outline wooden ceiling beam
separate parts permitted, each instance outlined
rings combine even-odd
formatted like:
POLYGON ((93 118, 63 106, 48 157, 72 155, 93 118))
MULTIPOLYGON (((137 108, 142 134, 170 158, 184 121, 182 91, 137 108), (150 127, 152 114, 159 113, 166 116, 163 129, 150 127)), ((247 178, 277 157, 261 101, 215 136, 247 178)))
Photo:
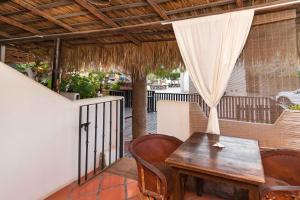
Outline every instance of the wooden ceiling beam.
MULTIPOLYGON (((0 39, 0 43, 7 43, 20 41, 23 42, 43 41, 48 40, 52 40, 58 37, 67 39, 70 38, 77 38, 89 36, 93 36, 94 37, 100 34, 104 34, 117 33, 121 34, 125 32, 127 33, 130 32, 136 31, 153 30, 153 29, 162 27, 161 22, 162 21, 156 21, 158 22, 153 22, 142 24, 125 26, 116 28, 109 28, 97 30, 80 31, 68 33, 63 33, 53 34, 34 36, 20 37, 16 38, 6 39, 0 39)), ((167 24, 164 28, 165 28, 169 27, 168 26, 167 24)))
POLYGON ((7 38, 14 38, 12 36, 3 31, 0 31, 0 36, 7 38))
MULTIPOLYGON (((75 32, 78 31, 74 28, 58 20, 46 13, 42 11, 41 11, 32 5, 32 2, 29 0, 12 0, 12 1, 26 9, 30 10, 32 12, 37 15, 42 17, 55 24, 71 32, 75 32)), ((70 45, 66 42, 63 44, 70 47, 70 45)), ((101 45, 100 42, 99 43, 98 41, 99 45, 101 45)))
POLYGON ((99 11, 92 5, 87 2, 88 1, 82 0, 73 0, 81 6, 85 8, 87 10, 93 15, 108 25, 114 28, 118 27, 118 24, 114 23, 112 19, 108 17, 103 13, 99 11))
MULTIPOLYGON (((142 41, 143 43, 160 42, 174 41, 177 39, 174 37, 167 37, 169 38, 152 39, 148 40, 144 40, 142 41)), ((85 41, 84 40, 82 41, 78 41, 72 42, 72 45, 98 45, 93 41, 89 40, 85 41)), ((103 45, 106 47, 111 45, 120 44, 129 44, 132 42, 130 41, 114 41, 112 42, 103 42, 103 45)))
MULTIPOLYGON (((236 0, 220 0, 220 1, 204 4, 190 7, 182 8, 166 11, 165 12, 167 16, 176 14, 194 11, 213 7, 222 6, 235 3, 236 0)), ((115 18, 113 18, 111 19, 115 22, 120 22, 132 20, 147 18, 155 17, 158 15, 154 13, 150 13, 148 14, 138 15, 115 18)), ((67 18, 81 16, 89 14, 90 13, 83 11, 79 11, 81 12, 69 13, 55 16, 54 18, 58 20, 67 18)), ((33 20, 27 21, 24 23, 34 23, 38 21, 40 21, 40 19, 35 19, 33 20)), ((103 9, 99 9, 100 12, 103 9)), ((110 8, 112 7, 107 7, 110 8)))
MULTIPOLYGON (((167 15, 169 15, 187 12, 193 11, 199 9, 204 9, 210 7, 226 5, 226 4, 235 2, 235 0, 221 0, 221 1, 210 3, 212 4, 207 4, 196 6, 191 7, 183 8, 167 11, 166 12, 167 15)), ((149 14, 130 16, 116 18, 111 19, 115 22, 120 22, 132 20, 148 18, 155 17, 158 15, 154 13, 149 13, 149 14)), ((56 19, 62 19, 72 17, 80 16, 88 14, 88 13, 84 11, 80 11, 80 12, 71 13, 55 16, 56 19)), ((96 20, 91 22, 89 21, 90 22, 78 23, 71 24, 69 25, 75 28, 75 27, 89 25, 99 25, 96 20)), ((26 24, 33 23, 40 21, 40 19, 35 19, 33 20, 27 21, 25 22, 26 24)), ((52 26, 53 27, 49 27, 40 29, 41 30, 46 30, 56 28, 52 26)), ((165 0, 159 0, 157 2, 167 1, 165 0)), ((110 8, 112 7, 107 7, 110 8)))
POLYGON ((0 15, 0 21, 4 22, 8 24, 19 28, 25 30, 34 34, 39 35, 43 34, 44 33, 33 28, 23 24, 17 21, 7 17, 0 15))
POLYGON ((168 15, 171 15, 183 13, 188 12, 199 10, 213 7, 222 6, 230 4, 235 3, 235 0, 219 0, 221 1, 217 1, 204 4, 196 5, 189 7, 182 8, 166 11, 167 16, 168 15))
MULTIPOLYGON (((76 4, 77 3, 86 9, 92 14, 99 19, 110 26, 114 28, 118 28, 119 26, 119 25, 115 23, 112 19, 108 17, 103 13, 99 11, 92 5, 87 2, 88 1, 82 0, 75 0, 76 4)), ((123 33, 123 34, 126 38, 130 40, 135 44, 139 44, 140 42, 135 38, 127 33, 123 33)))
MULTIPOLYGON (((158 15, 154 13, 148 13, 150 14, 137 15, 122 17, 116 18, 112 18, 113 21, 117 23, 118 22, 128 21, 132 20, 148 18, 155 17, 158 15)), ((73 17, 81 16, 83 12, 86 14, 86 12, 82 11, 82 12, 71 13, 55 16, 55 19, 62 19, 66 18, 73 17)), ((73 27, 76 26, 77 26, 81 24, 90 24, 96 22, 98 22, 97 21, 93 21, 91 22, 83 22, 71 24, 69 25, 73 27)), ((34 19, 32 20, 30 20, 23 23, 27 24, 34 23, 41 21, 41 19, 34 19)))
POLYGON ((146 0, 148 3, 161 18, 165 20, 169 20, 169 18, 163 9, 153 0, 146 0))
POLYGON ((58 20, 46 13, 42 11, 41 11, 32 5, 32 1, 31 3, 30 0, 11 0, 15 3, 29 10, 33 13, 46 19, 51 22, 68 30, 72 32, 76 31, 77 30, 68 25, 58 20))
MULTIPOLYGON (((100 8, 99 11, 103 12, 107 12, 111 11, 127 9, 141 7, 148 6, 148 3, 144 1, 140 1, 142 2, 137 2, 133 3, 123 4, 112 6, 100 8)), ((157 0, 156 3, 158 4, 173 1, 171 0, 157 0)))
MULTIPOLYGON (((98 9, 96 9, 100 12, 104 13, 106 12, 120 10, 133 8, 140 7, 148 6, 148 3, 144 2, 138 2, 134 3, 126 4, 121 4, 119 5, 106 7, 98 9)), ((88 12, 82 11, 78 12, 59 15, 54 18, 58 19, 61 19, 78 16, 82 16, 88 14, 88 12)), ((163 3, 171 1, 172 0, 157 0, 157 4, 159 3, 163 3)), ((113 19, 115 22, 120 20, 117 20, 116 21, 113 19)), ((121 20, 120 21, 124 21, 125 20, 121 20)), ((151 14, 152 16, 154 15, 152 14, 151 14)), ((155 14, 154 16, 156 16, 155 14)), ((119 19, 121 19, 120 17, 119 19)))
MULTIPOLYGON (((77 38, 90 36, 94 36, 103 34, 128 33, 142 31, 151 31, 163 28, 164 29, 171 28, 171 24, 167 24, 162 26, 162 23, 165 23, 169 21, 155 21, 157 22, 152 22, 141 24, 131 25, 114 28, 109 28, 97 30, 79 31, 71 33, 50 34, 41 36, 35 36, 23 37, 7 39, 0 39, 0 43, 5 43, 21 41, 25 41, 29 42, 36 41, 50 40, 58 37, 65 38, 77 38)), ((201 17, 219 14, 230 12, 239 11, 247 9, 253 9, 262 8, 255 12, 257 14, 267 13, 276 11, 281 10, 293 9, 300 6, 300 1, 296 1, 290 2, 290 0, 278 0, 280 1, 258 4, 260 5, 249 6, 241 8, 237 8, 225 10, 216 11, 209 13, 202 14, 184 17, 178 18, 175 20, 181 20, 193 18, 197 17, 201 17), (290 3, 287 5, 277 5, 282 3, 290 3)))
POLYGON ((243 0, 236 0, 236 4, 238 8, 240 8, 244 6, 243 4, 243 0))
MULTIPOLYGON (((69 5, 73 3, 73 1, 71 0, 59 0, 57 1, 45 4, 39 5, 35 8, 40 9, 49 9, 61 6, 69 5)), ((26 12, 27 12, 27 9, 22 9, 20 10, 9 12, 2 13, 3 16, 19 14, 26 12)))
MULTIPOLYGON (((140 2, 131 3, 125 4, 115 5, 113 6, 105 7, 98 9, 99 11, 104 12, 114 11, 118 10, 134 8, 146 6, 148 5, 146 2, 142 1, 140 2)), ((60 0, 53 2, 36 6, 37 9, 49 9, 61 6, 64 6, 72 4, 75 1, 71 0, 60 0)), ((27 11, 26 9, 22 9, 22 10, 15 11, 2 13, 3 16, 18 14, 19 14, 23 13, 27 11)), ((87 14, 87 12, 77 12, 76 14, 77 16, 81 16, 87 14)), ((157 3, 163 3, 171 1, 172 0, 157 0, 157 3)), ((70 17, 67 15, 62 15, 62 17, 65 16, 65 18, 70 17)))
POLYGON ((69 5, 73 3, 73 1, 71 0, 57 0, 59 1, 55 1, 50 3, 40 5, 36 8, 41 9, 49 9, 58 7, 63 6, 69 5))
MULTIPOLYGON (((24 47, 17 44, 11 43, 12 44, 7 44, 7 46, 9 46, 21 51, 25 52, 26 53, 31 53, 30 50, 30 49, 24 47)), ((1 31, 0 30, 0 35, 6 38, 11 38, 13 37, 5 32, 1 31)), ((36 48, 40 46, 40 45, 38 46, 34 44, 32 45, 36 48)))

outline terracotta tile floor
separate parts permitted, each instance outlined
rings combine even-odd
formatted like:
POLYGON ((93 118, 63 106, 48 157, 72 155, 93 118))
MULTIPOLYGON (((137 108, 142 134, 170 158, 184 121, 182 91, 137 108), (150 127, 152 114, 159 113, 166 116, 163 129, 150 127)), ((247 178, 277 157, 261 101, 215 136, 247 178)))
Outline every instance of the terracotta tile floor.
MULTIPOLYGON (((47 198, 45 200, 139 200, 141 199, 139 190, 137 185, 137 181, 117 175, 111 174, 112 173, 103 172, 82 186, 78 186, 76 182, 71 184, 47 198)), ((206 196, 198 197, 194 194, 189 192, 185 196, 185 200, 217 200, 217 198, 206 196)))

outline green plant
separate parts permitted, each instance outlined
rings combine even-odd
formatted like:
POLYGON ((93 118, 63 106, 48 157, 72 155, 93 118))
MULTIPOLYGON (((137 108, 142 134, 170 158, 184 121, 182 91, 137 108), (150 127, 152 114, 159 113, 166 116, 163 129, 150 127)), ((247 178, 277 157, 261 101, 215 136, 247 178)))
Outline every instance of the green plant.
POLYGON ((75 92, 80 94, 80 98, 84 99, 85 98, 89 98, 96 97, 97 91, 99 91, 101 88, 102 83, 105 78, 106 74, 103 72, 99 72, 93 71, 89 73, 87 74, 89 75, 83 75, 79 73, 74 73, 68 76, 62 80, 60 86, 60 90, 64 92, 75 92))
POLYGON ((178 80, 180 77, 180 71, 179 69, 173 70, 162 68, 160 68, 153 73, 152 72, 148 74, 147 78, 149 79, 147 80, 154 81, 156 79, 163 79, 178 80))
POLYGON ((148 80, 152 82, 156 80, 157 78, 157 76, 155 74, 151 73, 150 72, 147 76, 147 80, 148 80))
POLYGON ((180 77, 180 72, 172 72, 169 77, 171 81, 172 80, 178 80, 180 77))
POLYGON ((90 80, 94 83, 95 87, 97 87, 97 89, 98 91, 101 87, 101 85, 105 78, 106 74, 103 72, 98 72, 92 71, 94 72, 90 72, 88 76, 90 80))
POLYGON ((157 76, 157 78, 162 79, 168 79, 170 77, 171 71, 163 68, 158 69, 155 73, 157 76))
POLYGON ((25 75, 26 75, 40 83, 50 88, 51 86, 51 70, 48 63, 46 63, 39 61, 35 61, 37 62, 19 64, 13 65, 13 69, 14 68, 25 75))
POLYGON ((17 64, 12 67, 14 68, 18 71, 24 74, 26 74, 27 69, 29 69, 33 68, 33 64, 17 64))
POLYGON ((290 110, 300 110, 300 104, 296 104, 298 105, 292 105, 288 107, 290 110))
POLYGON ((60 87, 61 91, 68 92, 75 92, 80 94, 80 98, 82 99, 87 98, 91 98, 96 96, 98 87, 97 83, 95 83, 90 77, 84 76, 79 75, 81 74, 75 73, 69 77, 65 79, 61 82, 60 87))
POLYGON ((122 83, 120 82, 114 82, 116 83, 112 83, 110 86, 110 89, 113 90, 120 90, 122 83))
POLYGON ((110 89, 110 84, 106 83, 103 85, 103 89, 108 90, 110 89))

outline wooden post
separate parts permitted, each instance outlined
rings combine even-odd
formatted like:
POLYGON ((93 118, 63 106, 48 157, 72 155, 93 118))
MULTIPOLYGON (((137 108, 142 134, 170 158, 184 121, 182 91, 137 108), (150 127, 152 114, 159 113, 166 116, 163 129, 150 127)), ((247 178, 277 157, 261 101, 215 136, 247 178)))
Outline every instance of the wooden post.
POLYGON ((4 63, 5 62, 6 50, 6 46, 5 45, 1 45, 0 55, 1 53, 0 57, 0 61, 4 63))
POLYGON ((61 62, 61 51, 62 43, 60 38, 57 38, 55 41, 55 48, 53 61, 52 74, 52 78, 51 89, 57 92, 59 91, 59 82, 60 78, 61 62))
POLYGON ((146 78, 146 74, 133 74, 132 76, 133 84, 132 111, 132 129, 133 139, 146 134, 146 128, 147 112, 146 110, 147 106, 147 102, 146 100, 147 96, 146 85, 147 83, 146 78))

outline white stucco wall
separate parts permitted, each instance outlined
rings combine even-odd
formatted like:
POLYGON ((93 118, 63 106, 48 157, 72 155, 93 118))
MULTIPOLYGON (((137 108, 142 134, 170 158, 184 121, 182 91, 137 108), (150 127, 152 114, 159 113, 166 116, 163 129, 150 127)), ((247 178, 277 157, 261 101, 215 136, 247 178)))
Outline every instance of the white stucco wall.
POLYGON ((189 120, 190 122, 189 113, 189 102, 170 101, 166 101, 162 100, 157 102, 157 131, 158 133, 173 136, 183 141, 187 140, 190 136, 190 127, 189 120))
MULTIPOLYGON (((0 61, 0 167, 0 189, 1 199, 18 200, 29 200, 42 199, 71 182, 77 179, 78 143, 78 135, 79 107, 82 105, 120 99, 120 97, 106 97, 75 101, 71 101, 63 97, 30 79, 4 64, 0 61)), ((109 127, 109 120, 106 120, 106 127, 109 127)), ((94 130, 93 121, 91 125, 91 130, 94 130)))

